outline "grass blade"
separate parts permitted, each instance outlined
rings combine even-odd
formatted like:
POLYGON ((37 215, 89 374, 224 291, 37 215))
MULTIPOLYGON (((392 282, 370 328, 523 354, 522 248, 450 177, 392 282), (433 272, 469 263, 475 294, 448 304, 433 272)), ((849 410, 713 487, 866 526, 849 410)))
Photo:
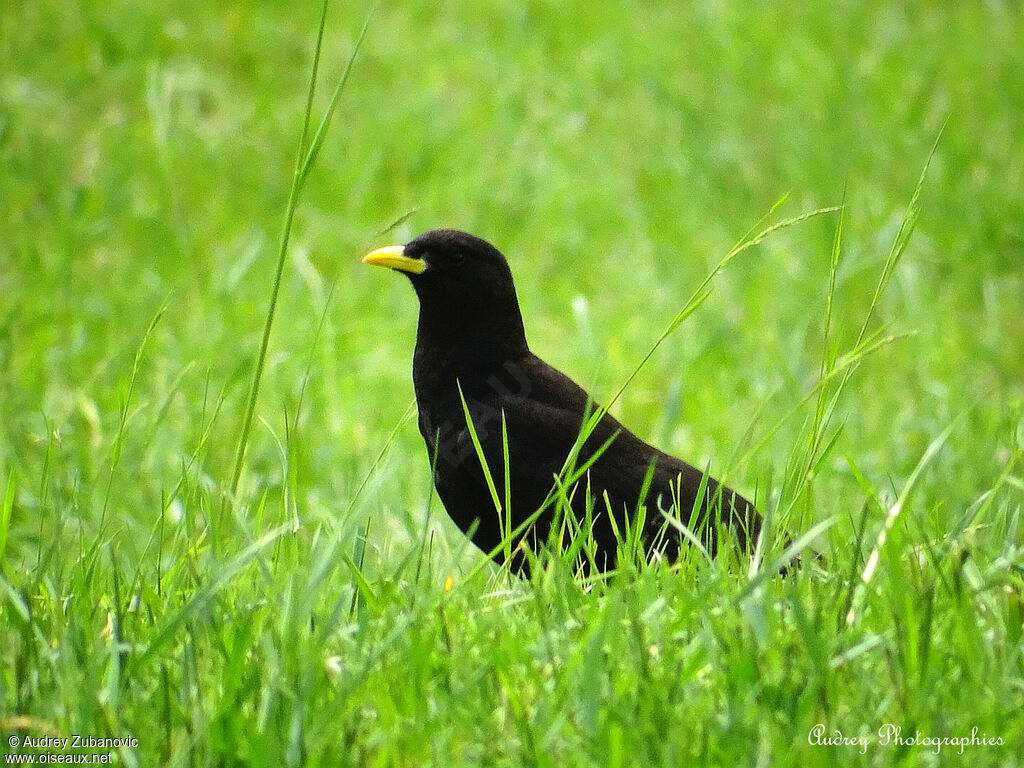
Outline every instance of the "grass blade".
MULTIPOLYGON (((277 262, 260 346, 250 388, 236 453, 229 494, 234 496, 238 489, 267 355, 270 336, 274 321, 293 220, 301 189, 316 157, 340 94, 345 84, 359 48, 358 43, 350 61, 336 87, 328 112, 321 122, 312 144, 307 151, 306 145, 312 113, 312 101, 315 93, 328 4, 329 0, 324 0, 310 78, 296 165, 279 240, 277 262)), ((360 44, 367 29, 365 24, 359 39, 360 44)))
POLYGON ((949 425, 941 434, 931 441, 918 463, 912 471, 896 501, 888 510, 874 546, 861 575, 859 584, 846 620, 848 625, 853 625, 863 605, 866 589, 874 575, 883 549, 890 533, 910 499, 923 472, 938 453, 964 416, 960 416, 949 425))

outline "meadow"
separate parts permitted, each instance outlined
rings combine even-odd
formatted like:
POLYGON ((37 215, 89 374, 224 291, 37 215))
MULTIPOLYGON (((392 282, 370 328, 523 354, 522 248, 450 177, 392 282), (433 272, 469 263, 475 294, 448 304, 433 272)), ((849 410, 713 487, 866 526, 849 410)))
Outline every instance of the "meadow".
POLYGON ((1024 743, 1024 17, 1013 4, 813 3, 796 9, 768 4, 395 2, 319 4, 54 2, 0 4, 0 723, 5 761, 61 750, 46 739, 89 736, 95 745, 63 750, 130 766, 455 765, 1018 765, 1024 743), (586 579, 554 552, 526 582, 493 565, 457 531, 434 496, 409 376, 417 306, 406 280, 359 263, 366 250, 444 225, 491 240, 509 257, 533 350, 606 400, 636 371, 611 411, 640 436, 756 497, 771 531, 756 553, 688 554, 677 564, 630 562, 611 580, 586 579))

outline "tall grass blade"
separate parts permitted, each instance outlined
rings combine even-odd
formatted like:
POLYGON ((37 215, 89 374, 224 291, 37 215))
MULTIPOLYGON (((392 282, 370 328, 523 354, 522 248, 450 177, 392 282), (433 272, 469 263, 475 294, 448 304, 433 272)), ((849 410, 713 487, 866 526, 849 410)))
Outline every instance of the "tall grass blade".
MULTIPOLYGON (((357 45, 347 66, 335 89, 328 112, 323 119, 312 144, 307 149, 307 141, 311 119, 313 98, 315 94, 328 4, 329 0, 324 0, 317 37, 296 164, 279 240, 278 255, 269 304, 238 443, 229 494, 234 497, 238 489, 267 355, 271 331, 273 326, 294 215, 298 204, 299 193, 317 155, 339 95, 346 81, 358 49, 357 45)), ((365 24, 358 42, 363 39, 367 28, 365 24)))
POLYGON ((13 467, 9 472, 8 479, 0 513, 0 570, 3 567, 4 557, 8 535, 16 494, 16 483, 13 467))

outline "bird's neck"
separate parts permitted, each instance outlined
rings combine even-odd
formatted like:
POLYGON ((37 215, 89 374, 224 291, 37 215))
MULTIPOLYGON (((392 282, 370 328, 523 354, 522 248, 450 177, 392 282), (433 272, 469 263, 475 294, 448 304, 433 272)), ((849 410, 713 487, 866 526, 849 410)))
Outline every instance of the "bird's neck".
POLYGON ((437 307, 421 303, 413 370, 418 400, 430 396, 445 401, 458 398, 456 380, 466 395, 491 387, 494 381, 504 381, 522 360, 530 354, 519 309, 517 304, 496 313, 492 307, 483 312, 473 311, 473 307, 437 307))

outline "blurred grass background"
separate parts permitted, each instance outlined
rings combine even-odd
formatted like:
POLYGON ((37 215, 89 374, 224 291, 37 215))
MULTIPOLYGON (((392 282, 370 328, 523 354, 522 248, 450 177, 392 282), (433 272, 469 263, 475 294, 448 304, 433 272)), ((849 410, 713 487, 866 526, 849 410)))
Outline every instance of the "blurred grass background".
MULTIPOLYGON (((928 4, 816 3, 797 9, 765 4, 522 3, 507 7, 471 1, 383 3, 377 8, 325 145, 300 201, 238 505, 349 539, 370 518, 368 574, 381 570, 423 538, 430 477, 414 423, 399 427, 393 449, 356 504, 353 497, 413 396, 409 370, 417 309, 407 284, 358 263, 367 248, 442 225, 464 229, 491 240, 510 257, 533 349, 601 397, 614 391, 710 268, 785 193, 787 215, 845 202, 847 211, 835 306, 839 348, 852 344, 930 147, 946 123, 924 186, 919 227, 875 318, 903 338, 866 359, 843 397, 838 448, 794 521, 798 530, 836 514, 831 547, 846 548, 864 500, 853 467, 891 500, 936 435, 962 414, 948 445, 927 469, 912 526, 939 537, 949 519, 995 486, 1024 441, 1024 142, 1024 19, 1015 3, 928 4), (380 230, 411 211, 395 233, 380 230)), ((130 560, 146 561, 160 520, 185 517, 193 543, 226 491, 274 270, 274 255, 294 163, 319 10, 290 3, 60 3, 45 1, 0 5, 0 468, 14 489, 3 576, 30 603, 40 583, 64 575, 95 540, 130 560), (150 322, 164 306, 160 318, 132 370, 150 322)), ((636 433, 695 463, 723 466, 752 430, 761 435, 809 390, 819 369, 834 217, 821 217, 784 232, 729 264, 706 305, 664 345, 615 408, 636 433)), ((808 414, 802 410, 745 463, 730 468, 735 484, 769 503, 808 414)), ((343 70, 371 4, 355 2, 331 9, 323 51, 323 83, 343 70)), ((453 527, 435 520, 436 548, 459 548, 453 527)), ((1007 491, 1019 510, 1020 480, 1007 491)))

